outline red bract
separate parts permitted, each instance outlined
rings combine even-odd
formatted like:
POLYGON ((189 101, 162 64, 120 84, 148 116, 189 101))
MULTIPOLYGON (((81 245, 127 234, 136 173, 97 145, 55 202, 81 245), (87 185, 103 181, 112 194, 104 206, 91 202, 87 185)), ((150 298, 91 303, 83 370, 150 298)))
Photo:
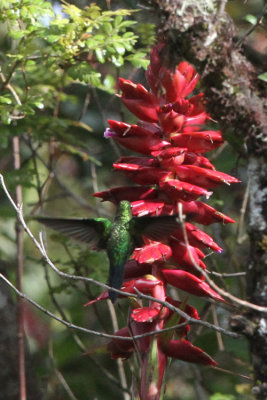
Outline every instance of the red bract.
POLYGON ((174 270, 163 269, 162 274, 167 283, 177 288, 187 292, 193 295, 203 297, 210 297, 216 300, 224 302, 224 299, 218 294, 205 282, 194 275, 188 272, 182 270, 178 270, 172 269, 174 270))
POLYGON ((139 264, 146 263, 153 263, 156 261, 165 261, 171 257, 172 253, 171 248, 168 246, 164 244, 156 242, 155 242, 140 248, 136 248, 133 253, 132 258, 136 260, 139 264))
POLYGON ((113 165, 116 170, 123 171, 128 178, 132 179, 135 183, 143 185, 149 185, 158 184, 162 180, 166 178, 171 175, 171 172, 160 168, 146 167, 142 167, 135 164, 114 163, 113 165))
POLYGON ((119 187, 111 189, 101 192, 94 193, 94 196, 102 198, 102 201, 110 201, 117 204, 122 200, 127 200, 131 202, 141 199, 151 199, 156 198, 157 190, 149 186, 131 186, 127 187, 119 187))
POLYGON ((132 259, 126 263, 124 271, 124 279, 126 280, 134 278, 142 277, 143 275, 150 274, 151 272, 151 264, 139 264, 136 260, 132 259))
POLYGON ((172 340, 168 343, 160 342, 161 348, 165 355, 169 356, 167 357, 177 358, 181 360, 189 362, 215 366, 218 365, 216 361, 209 356, 209 355, 199 348, 193 345, 189 341, 183 340, 172 340))
POLYGON ((149 154, 153 151, 159 150, 165 147, 170 145, 170 142, 162 139, 157 132, 147 130, 137 125, 131 125, 111 120, 109 122, 110 128, 106 129, 104 136, 106 138, 112 138, 125 147, 133 151, 138 152, 142 154, 149 154))
POLYGON ((158 118, 156 110, 157 103, 155 97, 150 93, 140 84, 135 84, 129 80, 121 78, 119 80, 119 86, 122 91, 121 99, 128 109, 135 115, 142 120, 150 122, 157 122, 158 118))
MULTIPOLYGON (((118 358, 128 359, 134 350, 134 344, 133 340, 129 340, 117 339, 114 338, 108 343, 107 348, 110 353, 111 351, 111 357, 115 359, 118 358)), ((129 328, 125 327, 115 332, 115 336, 130 337, 129 328)))
POLYGON ((213 194, 202 187, 189 183, 180 181, 176 179, 167 179, 169 180, 164 180, 160 182, 160 187, 172 200, 176 202, 180 200, 189 201, 195 200, 201 196, 208 198, 213 194))
POLYGON ((205 153, 209 151, 217 148, 222 145, 224 141, 220 132, 216 131, 197 131, 191 132, 186 131, 188 132, 170 134, 170 138, 175 146, 183 147, 187 147, 190 152, 205 153))
POLYGON ((198 81, 198 75, 195 70, 191 65, 186 62, 183 62, 179 64, 174 73, 172 73, 167 67, 162 67, 159 72, 159 77, 161 84, 164 88, 166 93, 165 96, 166 102, 176 102, 179 98, 183 98, 193 91, 198 81))
MULTIPOLYGON (((151 50, 150 63, 146 75, 151 91, 143 86, 121 78, 119 84, 121 92, 121 99, 128 109, 141 120, 132 125, 122 122, 109 120, 109 127, 104 134, 106 138, 111 137, 121 145, 146 157, 130 156, 122 157, 114 163, 114 168, 122 173, 138 186, 118 187, 94 194, 104 201, 110 201, 117 204, 123 199, 131 202, 133 216, 155 216, 184 214, 185 224, 172 232, 171 236, 164 238, 164 243, 154 242, 143 237, 143 246, 139 242, 125 268, 123 291, 135 294, 137 289, 141 294, 152 296, 154 300, 144 304, 132 299, 129 323, 131 334, 136 335, 183 323, 186 325, 174 331, 170 331, 136 340, 124 343, 120 340, 113 339, 108 346, 114 357, 129 357, 137 348, 141 362, 141 367, 139 396, 140 400, 160 400, 162 391, 162 383, 167 357, 171 357, 207 365, 216 365, 215 361, 207 354, 184 339, 190 327, 181 316, 161 303, 166 300, 172 305, 182 310, 192 318, 198 319, 197 310, 187 304, 165 296, 167 283, 192 295, 209 298, 217 301, 224 302, 223 298, 206 283, 202 272, 206 267, 203 260, 205 256, 201 249, 211 249, 220 253, 222 249, 210 236, 188 221, 193 221, 206 225, 217 222, 233 224, 234 220, 198 199, 203 196, 207 199, 213 194, 209 189, 224 183, 229 184, 239 182, 236 178, 217 170, 204 154, 221 146, 224 142, 221 131, 205 130, 204 124, 210 117, 205 110, 204 93, 191 95, 195 89, 199 78, 193 66, 184 61, 172 70, 160 60, 165 58, 165 43, 159 43, 151 50), (157 365, 150 365, 151 359, 149 353, 152 349, 157 365), (154 382, 155 371, 157 371, 158 381, 154 382)), ((118 332, 128 336, 129 332, 126 327, 118 332)), ((98 299, 106 298, 105 292, 98 299)))
POLYGON ((192 246, 188 246, 182 241, 172 240, 170 242, 170 246, 172 250, 172 260, 177 263, 179 267, 188 270, 198 276, 200 275, 199 271, 195 267, 196 265, 202 269, 206 269, 206 266, 202 259, 205 255, 197 248, 192 246))
POLYGON ((189 201, 191 202, 180 201, 182 208, 182 212, 186 215, 187 219, 191 220, 191 219, 195 221, 204 225, 208 225, 215 222, 230 223, 236 222, 231 218, 221 213, 212 207, 203 202, 197 201, 189 201))
POLYGON ((204 168, 194 165, 180 165, 175 167, 175 171, 177 174, 178 178, 184 181, 199 185, 207 189, 215 187, 223 183, 229 184, 235 182, 233 183, 239 182, 239 180, 227 174, 213 170, 204 168))
MULTIPOLYGON (((203 248, 207 247, 219 253, 221 253, 223 249, 207 234, 192 224, 187 222, 188 223, 185 223, 186 234, 189 244, 191 245, 199 248, 203 248)), ((184 233, 182 229, 177 229, 173 234, 173 236, 182 241, 185 240, 184 233)))

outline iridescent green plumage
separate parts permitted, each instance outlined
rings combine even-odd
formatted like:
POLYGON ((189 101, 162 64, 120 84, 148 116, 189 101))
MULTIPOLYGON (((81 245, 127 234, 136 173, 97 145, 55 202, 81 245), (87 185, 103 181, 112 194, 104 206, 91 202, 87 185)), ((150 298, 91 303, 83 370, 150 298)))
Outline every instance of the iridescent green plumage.
MULTIPOLYGON (((118 206, 115 218, 113 222, 106 218, 84 219, 69 219, 41 217, 37 218, 38 221, 72 238, 89 244, 91 248, 99 249, 106 249, 110 264, 108 285, 119 290, 123 284, 124 267, 135 247, 142 245, 142 235, 156 241, 160 241, 167 237, 177 228, 180 223, 176 216, 142 217, 132 217, 131 208, 131 204, 127 201, 121 201, 118 206)), ((119 294, 112 290, 109 290, 109 296, 112 302, 116 301, 119 294)))

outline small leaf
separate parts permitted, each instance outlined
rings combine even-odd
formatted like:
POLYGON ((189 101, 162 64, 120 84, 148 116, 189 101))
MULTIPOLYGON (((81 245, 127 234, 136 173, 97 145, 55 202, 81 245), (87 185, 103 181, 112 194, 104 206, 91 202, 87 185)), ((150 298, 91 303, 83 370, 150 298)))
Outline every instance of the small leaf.
POLYGON ((245 16, 244 19, 245 20, 251 24, 254 25, 258 24, 257 23, 257 18, 253 15, 249 14, 245 16))
POLYGON ((124 63, 124 62, 123 58, 119 55, 112 55, 111 58, 112 63, 117 67, 119 67, 123 65, 124 63))
POLYGON ((261 81, 267 82, 267 72, 265 72, 263 73, 259 75, 258 74, 258 79, 263 80, 261 81))
POLYGON ((0 96, 0 103, 7 104, 11 104, 12 102, 12 100, 11 99, 4 96, 0 96))
POLYGON ((108 73, 104 79, 103 83, 105 88, 108 91, 112 91, 113 93, 115 86, 115 80, 113 76, 109 74, 108 73))
POLYGON ((112 30, 112 25, 109 23, 104 23, 103 25, 103 29, 106 34, 109 35, 111 34, 113 29, 112 30))
POLYGON ((118 28, 120 24, 123 20, 123 17, 120 15, 118 15, 114 20, 114 26, 118 28))
POLYGON ((114 47, 119 55, 123 55, 125 52, 125 48, 124 46, 120 44, 115 42, 114 45, 114 47))
POLYGON ((100 63, 105 63, 105 50, 103 49, 98 48, 95 50, 96 56, 97 58, 100 63))

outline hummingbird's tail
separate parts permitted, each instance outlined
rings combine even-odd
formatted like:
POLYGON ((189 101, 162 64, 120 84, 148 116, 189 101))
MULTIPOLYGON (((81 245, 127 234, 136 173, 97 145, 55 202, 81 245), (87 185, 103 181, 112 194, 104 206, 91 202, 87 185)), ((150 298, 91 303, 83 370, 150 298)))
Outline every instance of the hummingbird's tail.
MULTIPOLYGON (((120 289, 121 288, 123 283, 124 269, 124 264, 122 264, 122 265, 114 267, 110 267, 109 278, 108 285, 116 289, 120 289)), ((110 290, 109 291, 109 297, 113 304, 117 299, 119 294, 117 292, 110 290)))

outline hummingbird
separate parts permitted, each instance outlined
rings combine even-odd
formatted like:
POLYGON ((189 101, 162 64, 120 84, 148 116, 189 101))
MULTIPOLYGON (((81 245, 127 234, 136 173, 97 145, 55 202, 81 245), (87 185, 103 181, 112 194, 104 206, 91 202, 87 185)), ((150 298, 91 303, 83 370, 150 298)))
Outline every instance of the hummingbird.
MULTIPOLYGON (((148 216, 138 217, 133 217, 131 210, 131 202, 123 200, 118 205, 115 217, 113 222, 107 218, 78 218, 80 219, 39 217, 36 218, 39 222, 71 238, 88 244, 92 249, 99 250, 106 250, 109 261, 109 275, 108 284, 111 288, 120 289, 123 283, 124 267, 135 247, 142 245, 144 236, 155 241, 161 241, 165 239, 181 225, 178 215, 168 216, 160 216, 152 217, 148 216)), ((109 289, 109 297, 113 304, 118 297, 118 293, 109 289)))

